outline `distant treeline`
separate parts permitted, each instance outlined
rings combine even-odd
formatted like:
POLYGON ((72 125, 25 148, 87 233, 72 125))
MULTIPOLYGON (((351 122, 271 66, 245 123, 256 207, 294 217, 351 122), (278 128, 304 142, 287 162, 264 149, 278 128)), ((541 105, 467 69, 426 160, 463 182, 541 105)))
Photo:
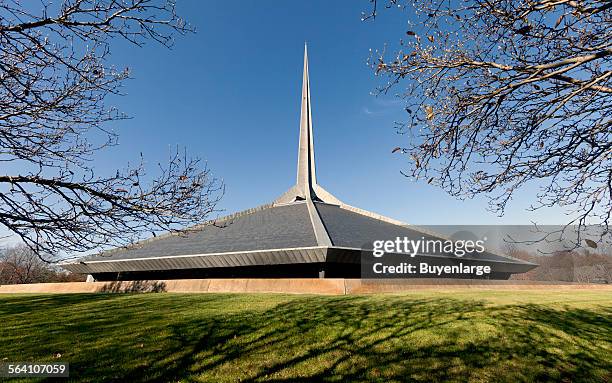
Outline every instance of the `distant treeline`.
POLYGON ((595 253, 587 250, 558 252, 548 255, 536 255, 523 251, 510 251, 510 256, 535 263, 540 266, 526 273, 518 274, 513 275, 511 279, 516 280, 553 281, 575 282, 586 283, 612 283, 612 255, 608 254, 595 253))
POLYGON ((51 282, 61 282, 84 281, 86 277, 83 275, 69 273, 54 264, 45 262, 39 258, 36 254, 27 247, 23 245, 0 249, 0 284, 48 283, 51 282))

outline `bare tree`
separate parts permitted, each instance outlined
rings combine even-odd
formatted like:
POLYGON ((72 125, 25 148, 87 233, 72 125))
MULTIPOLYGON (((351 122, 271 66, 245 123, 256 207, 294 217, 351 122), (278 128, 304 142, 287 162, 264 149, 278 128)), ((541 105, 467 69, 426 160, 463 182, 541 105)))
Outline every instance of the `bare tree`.
POLYGON ((0 0, 0 163, 4 164, 0 172, 0 224, 19 237, 38 254, 64 255, 109 246, 128 245, 148 233, 163 230, 175 230, 203 221, 213 211, 222 191, 222 186, 198 160, 190 158, 177 149, 166 164, 154 169, 154 174, 146 175, 142 158, 136 158, 138 164, 102 177, 93 170, 92 161, 96 151, 117 144, 117 138, 109 124, 127 118, 115 108, 106 105, 107 96, 119 94, 123 81, 129 78, 129 71, 109 65, 111 42, 122 39, 139 47, 150 39, 170 47, 173 35, 187 33, 193 30, 176 15, 173 0, 77 0, 28 2, 0 0))
POLYGON ((601 0, 504 0, 414 1, 387 0, 384 5, 372 0, 372 9, 363 19, 374 19, 381 8, 399 8, 407 14, 408 26, 405 35, 391 55, 383 50, 372 57, 372 64, 378 75, 386 76, 388 83, 379 90, 385 93, 398 86, 405 87, 397 94, 406 100, 407 120, 398 124, 399 131, 409 136, 407 143, 393 151, 406 155, 410 160, 405 175, 437 185, 455 197, 467 198, 483 193, 491 198, 491 208, 501 214, 516 191, 527 184, 534 183, 542 188, 534 198, 532 209, 555 206, 566 207, 571 225, 597 224, 604 228, 602 237, 608 235, 612 203, 612 70, 612 2, 601 0))
POLYGON ((0 284, 14 284, 33 283, 47 279, 47 274, 50 274, 46 263, 40 259, 37 255, 27 247, 22 245, 7 249, 0 253, 0 284))
MULTIPOLYGON (((56 265, 43 261, 39 255, 23 244, 0 250, 0 284, 17 284, 36 283, 59 282, 84 281, 84 275, 68 273, 56 265)), ((50 256, 49 260, 54 259, 50 256)))

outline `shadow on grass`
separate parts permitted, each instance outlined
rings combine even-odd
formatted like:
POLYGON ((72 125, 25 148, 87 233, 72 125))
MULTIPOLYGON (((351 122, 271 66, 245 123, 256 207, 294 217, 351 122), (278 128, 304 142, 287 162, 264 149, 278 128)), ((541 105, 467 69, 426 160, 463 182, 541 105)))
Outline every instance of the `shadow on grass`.
POLYGON ((157 281, 149 281, 145 280, 143 281, 123 281, 110 282, 102 286, 98 291, 104 293, 125 293, 148 292, 153 292, 157 293, 162 292, 166 292, 166 283, 157 281))
POLYGON ((58 352, 71 364, 71 376, 80 381, 271 381, 282 382, 305 381, 530 381, 607 381, 612 368, 608 354, 612 337, 611 309, 586 310, 573 308, 557 309, 541 305, 487 306, 481 302, 450 299, 412 299, 405 297, 301 297, 230 295, 128 295, 88 295, 17 297, 1 301, 0 314, 9 321, 10 333, 0 329, 0 337, 20 342, 20 346, 0 345, 0 358, 40 361, 58 352))

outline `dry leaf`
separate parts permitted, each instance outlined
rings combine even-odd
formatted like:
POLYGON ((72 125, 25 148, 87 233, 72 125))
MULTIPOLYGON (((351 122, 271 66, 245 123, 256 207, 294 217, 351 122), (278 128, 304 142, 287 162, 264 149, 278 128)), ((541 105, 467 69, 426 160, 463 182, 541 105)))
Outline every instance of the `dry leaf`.
POLYGON ((585 241, 588 246, 595 249, 596 247, 597 249, 597 243, 592 240, 588 239, 583 240, 585 241))
POLYGON ((426 106, 425 109, 426 114, 426 118, 429 120, 432 120, 434 118, 434 114, 433 107, 429 106, 426 106))

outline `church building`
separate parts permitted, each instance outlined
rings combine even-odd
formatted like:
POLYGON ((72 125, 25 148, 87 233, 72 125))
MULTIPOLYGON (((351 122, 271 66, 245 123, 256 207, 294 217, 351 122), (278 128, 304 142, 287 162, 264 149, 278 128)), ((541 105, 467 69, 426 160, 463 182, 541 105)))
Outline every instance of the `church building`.
MULTIPOLYGON (((359 278, 361 274, 361 260, 364 255, 371 254, 374 241, 391 240, 399 237, 416 238, 439 238, 438 236, 413 226, 346 204, 319 185, 316 177, 310 89, 307 52, 305 50, 303 75, 300 128, 296 184, 271 203, 214 220, 214 225, 210 224, 190 228, 184 232, 168 234, 145 240, 126 248, 118 248, 61 265, 72 272, 88 274, 98 281, 201 278, 359 278)), ((418 254, 418 259, 434 264, 454 264, 490 266, 492 271, 486 278, 495 279, 508 279, 511 274, 529 271, 537 265, 485 251, 477 256, 466 255, 459 260, 454 254, 418 254)))

